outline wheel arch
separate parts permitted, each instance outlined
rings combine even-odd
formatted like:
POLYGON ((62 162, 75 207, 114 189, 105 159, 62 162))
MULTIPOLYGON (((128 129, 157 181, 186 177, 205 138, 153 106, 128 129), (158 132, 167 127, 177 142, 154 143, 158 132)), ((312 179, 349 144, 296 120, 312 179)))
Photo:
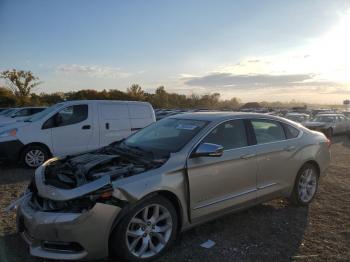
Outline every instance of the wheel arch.
POLYGON ((318 173, 318 177, 319 175, 320 177, 321 171, 319 164, 318 165, 317 161, 313 160, 309 160, 304 163, 303 164, 300 168, 299 170, 305 166, 306 164, 310 164, 314 166, 316 169, 318 173))
POLYGON ((52 157, 53 156, 50 149, 46 144, 39 142, 32 142, 30 143, 29 143, 23 146, 18 156, 20 158, 17 160, 20 160, 23 155, 24 150, 30 146, 40 146, 46 149, 49 155, 49 157, 52 157))
POLYGON ((134 203, 131 203, 126 206, 122 208, 118 215, 115 218, 110 229, 108 240, 108 244, 109 254, 110 252, 110 248, 111 238, 114 231, 118 226, 127 212, 134 206, 134 204, 144 200, 158 196, 161 196, 165 198, 170 201, 173 205, 176 211, 178 218, 178 222, 177 233, 181 233, 180 232, 182 228, 183 220, 182 222, 183 216, 182 206, 180 200, 176 195, 176 194, 170 191, 166 190, 159 190, 150 193, 146 195, 134 203))
POLYGON ((113 230, 117 227, 123 216, 132 208, 134 204, 144 200, 147 199, 157 196, 161 196, 165 198, 170 201, 173 205, 176 211, 178 218, 178 230, 181 230, 182 226, 182 222, 183 214, 182 205, 179 199, 176 195, 176 194, 168 190, 159 190, 150 193, 144 196, 140 199, 135 202, 136 203, 131 203, 124 207, 122 209, 115 219, 111 228, 110 233, 111 234, 113 230))

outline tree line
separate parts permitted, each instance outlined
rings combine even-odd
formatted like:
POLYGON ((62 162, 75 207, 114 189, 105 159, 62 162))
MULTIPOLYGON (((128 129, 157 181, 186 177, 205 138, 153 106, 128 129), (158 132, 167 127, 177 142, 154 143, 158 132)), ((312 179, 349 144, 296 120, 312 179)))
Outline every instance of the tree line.
MULTIPOLYGON (((0 86, 0 107, 33 106, 49 106, 59 102, 71 100, 127 100, 146 101, 151 103, 154 108, 197 108, 220 109, 237 109, 242 105, 240 99, 235 97, 230 99, 221 99, 220 93, 202 94, 203 95, 195 94, 187 95, 175 93, 167 92, 164 86, 159 87, 152 93, 144 91, 140 85, 136 84, 131 85, 125 92, 117 89, 112 89, 99 91, 91 89, 85 89, 77 91, 48 93, 43 92, 38 94, 34 92, 37 86, 42 83, 39 78, 34 75, 31 71, 26 71, 13 69, 1 72, 0 76, 5 82, 5 86, 0 86)), ((300 106, 305 104, 293 100, 289 103, 275 102, 260 102, 259 105, 263 107, 271 107, 275 108, 300 106)))
POLYGON ((0 88, 0 107, 30 106, 48 106, 60 102, 71 100, 83 100, 87 99, 104 100, 125 100, 146 101, 151 103, 154 108, 203 108, 218 109, 222 108, 235 109, 239 107, 240 103, 239 98, 234 98, 226 100, 220 100, 220 94, 218 93, 200 95, 194 94, 187 96, 182 94, 166 92, 164 85, 159 87, 152 93, 145 92, 140 85, 134 84, 127 88, 126 92, 116 89, 112 89, 99 91, 90 89, 85 89, 77 91, 48 93, 43 93, 38 94, 34 92, 36 87, 41 83, 38 78, 30 71, 14 70, 1 71, 0 78, 5 80, 6 85, 0 88))

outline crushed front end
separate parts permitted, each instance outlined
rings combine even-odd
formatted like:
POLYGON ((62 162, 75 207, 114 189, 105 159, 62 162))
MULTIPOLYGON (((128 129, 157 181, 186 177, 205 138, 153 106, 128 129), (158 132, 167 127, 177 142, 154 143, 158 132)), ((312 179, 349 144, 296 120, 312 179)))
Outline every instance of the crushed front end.
POLYGON ((108 247, 109 237, 119 213, 129 203, 116 197, 116 190, 113 186, 113 181, 144 172, 162 165, 161 161, 149 161, 135 157, 135 161, 130 155, 111 154, 105 151, 97 152, 79 155, 62 159, 52 159, 37 169, 35 175, 17 209, 17 221, 18 231, 29 245, 31 255, 50 259, 69 260, 84 259, 89 260, 107 257, 109 253, 108 247))

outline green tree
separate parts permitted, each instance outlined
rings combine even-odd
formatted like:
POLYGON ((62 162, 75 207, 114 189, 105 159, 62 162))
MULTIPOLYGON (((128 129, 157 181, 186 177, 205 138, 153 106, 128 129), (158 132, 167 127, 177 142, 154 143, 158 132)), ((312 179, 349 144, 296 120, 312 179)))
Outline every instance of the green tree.
POLYGON ((39 78, 35 76, 34 75, 31 71, 27 71, 12 69, 14 70, 8 70, 1 72, 0 77, 1 78, 5 79, 9 89, 17 96, 22 98, 27 97, 30 95, 34 88, 40 84, 42 82, 38 82, 39 78))
POLYGON ((137 100, 144 100, 144 92, 141 87, 141 86, 137 84, 133 84, 132 86, 127 89, 127 93, 132 99, 137 100))
POLYGON ((159 108, 164 108, 169 107, 168 97, 168 93, 165 90, 164 86, 161 86, 157 88, 153 97, 153 103, 154 107, 159 108))
POLYGON ((12 107, 16 105, 17 104, 17 100, 13 93, 11 91, 4 87, 0 87, 0 107, 12 107))

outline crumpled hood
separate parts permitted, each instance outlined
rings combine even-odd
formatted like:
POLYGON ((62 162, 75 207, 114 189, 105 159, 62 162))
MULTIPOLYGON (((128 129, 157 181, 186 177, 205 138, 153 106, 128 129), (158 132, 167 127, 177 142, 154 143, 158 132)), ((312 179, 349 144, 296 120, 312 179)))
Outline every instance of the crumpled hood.
POLYGON ((57 201, 64 201, 80 197, 81 196, 90 193, 99 189, 109 184, 110 184, 110 178, 107 176, 102 177, 88 184, 78 187, 74 189, 62 189, 47 185, 45 179, 45 170, 46 166, 52 162, 58 160, 55 158, 50 160, 36 170, 35 175, 35 184, 39 195, 44 198, 57 201))
POLYGON ((156 160, 148 160, 140 156, 134 156, 112 153, 102 150, 61 158, 55 158, 48 161, 42 166, 37 169, 35 175, 35 182, 38 193, 41 197, 58 201, 63 201, 73 199, 93 192, 107 185, 112 186, 112 181, 135 175, 153 169, 160 167, 166 160, 162 161, 156 160))

